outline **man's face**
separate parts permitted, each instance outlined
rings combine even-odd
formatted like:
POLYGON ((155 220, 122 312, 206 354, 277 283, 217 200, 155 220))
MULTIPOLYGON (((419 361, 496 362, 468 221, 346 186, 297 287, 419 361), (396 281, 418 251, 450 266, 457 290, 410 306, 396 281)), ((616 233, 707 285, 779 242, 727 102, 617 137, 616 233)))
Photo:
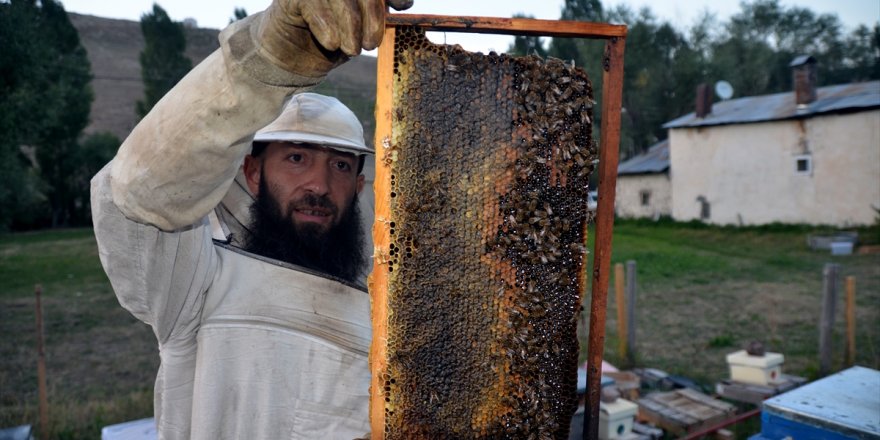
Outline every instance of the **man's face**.
POLYGON ((357 173, 358 158, 353 154, 312 145, 275 142, 268 145, 259 158, 245 157, 245 174, 252 193, 259 195, 261 177, 284 213, 291 213, 292 220, 297 227, 325 233, 333 226, 338 224, 355 197, 362 190, 365 178, 357 173))
POLYGON ((259 255, 312 269, 356 283, 366 267, 364 251, 364 229, 361 224, 356 195, 363 188, 364 178, 357 173, 357 158, 353 155, 316 147, 278 143, 269 145, 258 158, 247 156, 245 162, 245 174, 250 188, 257 198, 251 207, 252 218, 244 249, 259 255))

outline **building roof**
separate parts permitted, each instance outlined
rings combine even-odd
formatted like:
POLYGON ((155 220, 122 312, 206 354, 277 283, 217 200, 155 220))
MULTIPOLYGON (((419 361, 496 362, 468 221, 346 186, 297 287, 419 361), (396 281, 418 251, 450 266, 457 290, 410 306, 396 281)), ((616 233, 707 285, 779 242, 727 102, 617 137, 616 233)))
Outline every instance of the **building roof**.
POLYGON ((644 153, 619 164, 618 171, 618 175, 649 174, 663 173, 667 171, 670 165, 669 154, 669 140, 663 140, 652 146, 644 153))
POLYGON ((751 123, 780 120, 805 118, 827 113, 855 111, 880 108, 880 81, 829 86, 817 88, 817 100, 800 109, 795 103, 795 92, 789 92, 740 98, 713 103, 712 112, 704 118, 697 118, 694 112, 678 118, 663 125, 666 129, 751 123))

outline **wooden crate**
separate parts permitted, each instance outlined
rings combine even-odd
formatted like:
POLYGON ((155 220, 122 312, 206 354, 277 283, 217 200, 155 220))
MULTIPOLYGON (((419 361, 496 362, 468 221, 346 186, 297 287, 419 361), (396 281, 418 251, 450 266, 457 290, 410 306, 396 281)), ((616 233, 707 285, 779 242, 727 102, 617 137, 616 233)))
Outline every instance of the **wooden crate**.
POLYGON ((805 378, 783 374, 779 383, 766 386, 746 383, 730 380, 723 380, 716 384, 716 392, 723 397, 735 401, 759 405, 764 400, 768 398, 789 391, 807 382, 805 378))
POLYGON ((619 372, 603 372, 602 375, 615 380, 614 385, 618 390, 623 398, 633 401, 637 401, 640 397, 641 381, 639 376, 632 372, 623 371, 619 372))
POLYGON ((639 420, 647 421, 659 426, 665 430, 678 435, 689 433, 717 423, 735 414, 737 408, 730 404, 690 389, 681 389, 672 391, 652 393, 639 400, 639 420))

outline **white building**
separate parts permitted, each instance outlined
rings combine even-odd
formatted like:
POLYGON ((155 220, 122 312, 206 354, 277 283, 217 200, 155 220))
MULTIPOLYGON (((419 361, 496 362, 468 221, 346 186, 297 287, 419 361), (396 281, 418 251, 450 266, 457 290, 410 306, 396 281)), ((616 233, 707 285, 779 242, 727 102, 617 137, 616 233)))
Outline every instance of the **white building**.
MULTIPOLYGON (((670 156, 671 214, 676 221, 699 219, 710 223, 751 225, 777 222, 838 225, 842 226, 871 224, 876 220, 880 206, 880 81, 815 88, 815 58, 800 57, 791 64, 795 69, 795 92, 740 98, 712 104, 706 99, 707 107, 667 123, 670 156)), ((625 202, 619 197, 617 202, 625 207, 625 202)), ((621 197, 630 197, 625 190, 621 197)))
POLYGON ((664 140, 649 148, 647 152, 619 164, 615 201, 615 211, 617 216, 628 218, 652 218, 656 219, 662 216, 670 216, 672 212, 672 192, 670 176, 669 142, 664 140))

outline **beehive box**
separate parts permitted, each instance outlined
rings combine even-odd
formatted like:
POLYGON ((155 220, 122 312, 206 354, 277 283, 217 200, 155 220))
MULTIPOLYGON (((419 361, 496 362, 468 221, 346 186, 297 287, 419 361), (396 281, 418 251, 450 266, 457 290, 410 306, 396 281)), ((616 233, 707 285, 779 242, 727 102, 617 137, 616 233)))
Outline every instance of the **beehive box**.
POLYGON ((727 399, 735 401, 760 405, 765 399, 788 391, 802 385, 807 382, 806 378, 784 374, 782 374, 777 382, 770 385, 761 385, 745 383, 731 380, 723 380, 716 383, 715 390, 718 395, 727 399))
POLYGON ((633 401, 637 400, 640 396, 641 384, 641 379, 637 374, 627 371, 621 371, 619 372, 602 372, 603 378, 607 377, 614 380, 614 385, 620 393, 623 398, 633 401))
POLYGON ((762 404, 761 433, 751 437, 750 440, 765 440, 789 438, 802 439, 842 440, 847 439, 880 439, 880 371, 863 367, 855 366, 767 400, 762 404))
POLYGON ((712 425, 736 414, 736 407, 730 404, 690 389, 680 389, 675 391, 653 393, 641 398, 638 402, 639 407, 638 418, 652 423, 674 434, 681 435, 712 425))
POLYGON ((619 398, 612 402, 604 402, 600 403, 600 415, 599 440, 619 440, 627 438, 632 434, 633 423, 638 410, 638 405, 625 399, 619 398))
POLYGON ((726 358, 730 371, 731 379, 740 382, 766 386, 778 383, 782 380, 782 365, 784 361, 784 356, 779 353, 775 353, 767 352, 762 355, 751 355, 745 350, 741 350, 736 352, 728 354, 726 358))
POLYGON ((418 29, 397 27, 394 48, 392 130, 377 146, 376 209, 374 270, 370 278, 374 333, 370 364, 374 374, 371 403, 372 437, 394 439, 480 438, 540 439, 567 438, 571 416, 575 412, 578 346, 575 329, 585 283, 588 178, 597 156, 591 133, 593 103, 591 85, 584 72, 558 60, 475 54, 454 47, 430 43, 418 29))

